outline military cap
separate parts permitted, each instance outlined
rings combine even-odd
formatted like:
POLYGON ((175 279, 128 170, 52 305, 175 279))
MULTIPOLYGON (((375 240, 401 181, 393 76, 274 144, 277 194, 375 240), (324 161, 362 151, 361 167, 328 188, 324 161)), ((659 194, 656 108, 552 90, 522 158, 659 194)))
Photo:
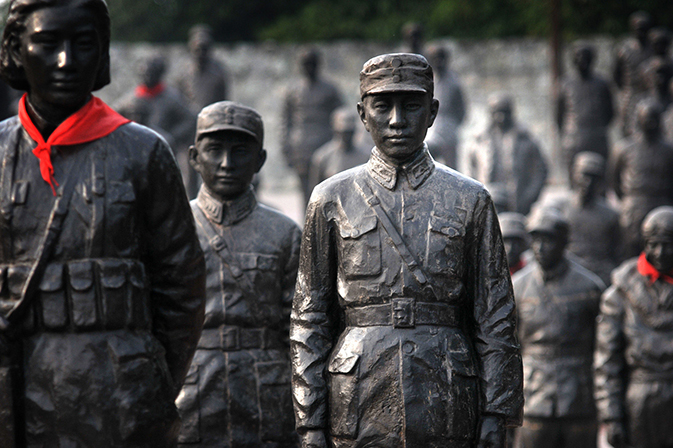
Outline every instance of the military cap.
POLYGON ((231 130, 232 131, 239 131, 252 136, 261 144, 263 144, 264 131, 262 118, 258 112, 251 108, 231 101, 222 101, 210 105, 201 110, 197 118, 196 139, 205 134, 214 132, 231 130))
POLYGON ((556 235, 567 236, 569 232, 569 223, 559 210, 550 206, 544 206, 535 210, 529 218, 527 225, 527 229, 530 234, 541 233, 556 235))
POLYGON ((661 236, 671 238, 673 238, 673 206, 660 206, 649 212, 643 221, 641 230, 644 238, 649 238, 655 236, 661 236))
POLYGON ((599 154, 593 152, 586 151, 578 153, 575 157, 573 165, 574 171, 603 177, 605 173, 605 158, 599 154))
POLYGON ((520 238, 525 240, 527 238, 527 234, 525 222, 525 216, 519 213, 511 212, 504 212, 498 215, 503 238, 520 238))
POLYGON ((422 55, 407 53, 395 53, 376 56, 365 63, 360 74, 360 92, 361 98, 371 94, 394 92, 411 92, 428 93, 432 96, 434 92, 433 71, 427 60, 422 55))

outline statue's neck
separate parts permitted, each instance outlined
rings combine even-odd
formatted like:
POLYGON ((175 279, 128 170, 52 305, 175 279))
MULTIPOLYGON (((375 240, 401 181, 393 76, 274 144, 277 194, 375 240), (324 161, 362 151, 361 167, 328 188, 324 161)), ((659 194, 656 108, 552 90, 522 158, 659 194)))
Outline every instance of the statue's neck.
POLYGON ((56 107, 31 100, 30 94, 28 94, 26 104, 26 110, 33 123, 46 141, 49 137, 60 124, 86 104, 89 100, 90 94, 83 103, 73 107, 56 107))

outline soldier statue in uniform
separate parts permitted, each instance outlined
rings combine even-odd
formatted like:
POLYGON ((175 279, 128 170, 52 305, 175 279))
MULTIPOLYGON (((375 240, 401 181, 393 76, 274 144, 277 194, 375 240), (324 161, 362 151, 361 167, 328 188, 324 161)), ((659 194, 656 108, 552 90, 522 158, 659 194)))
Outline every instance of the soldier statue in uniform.
POLYGON ((508 260, 509 271, 512 276, 517 272, 524 268, 527 264, 524 254, 529 248, 529 240, 525 225, 525 217, 519 213, 511 212, 501 212, 498 216, 508 260))
POLYGON ((263 124, 261 116, 254 110, 234 102, 225 101, 206 106, 198 116, 196 142, 190 149, 190 161, 204 179, 198 197, 191 202, 199 238, 206 257, 207 278, 206 285, 207 300, 204 327, 192 365, 177 403, 183 422, 180 447, 210 447, 227 448, 250 447, 278 448, 296 445, 290 383, 290 364, 288 340, 289 318, 299 258, 300 232, 298 225, 283 215, 257 202, 250 183, 265 161, 267 152, 263 149, 263 124))
POLYGON ((595 360, 597 405, 600 420, 607 426, 607 439, 614 448, 667 448, 673 446, 673 348, 673 206, 662 206, 650 212, 643 222, 642 231, 645 244, 640 256, 626 261, 613 274, 613 284, 602 296, 598 322, 595 360))
POLYGON ((573 51, 573 62, 577 70, 577 74, 565 80, 562 84, 557 103, 557 123, 562 142, 564 168, 570 173, 575 155, 580 152, 587 151, 593 151, 606 158, 609 152, 608 134, 608 127, 613 117, 613 109, 612 96, 609 84, 602 78, 593 72, 593 65, 595 57, 595 47, 589 44, 577 43, 573 51))
POLYGON ((295 414, 302 447, 474 447, 504 447, 505 427, 519 425, 522 405, 522 368, 515 328, 516 315, 507 261, 495 210, 489 195, 482 185, 433 160, 423 140, 437 114, 439 103, 433 99, 433 70, 421 55, 401 53, 376 56, 365 63, 360 74, 359 116, 376 144, 368 163, 329 178, 314 189, 307 210, 291 324, 291 347, 295 414))
POLYGON ((332 139, 331 114, 343 104, 338 89, 320 76, 320 55, 317 50, 307 49, 300 56, 300 65, 302 73, 302 79, 288 90, 285 96, 282 117, 282 151, 285 156, 290 167, 296 172, 299 177, 304 204, 308 201, 311 191, 309 179, 309 172, 312 156, 316 150, 332 139))
POLYGON ((2 363, 13 357, 21 376, 7 377, 12 368, 0 368, 0 444, 4 447, 172 447, 176 441, 180 423, 174 402, 190 364, 203 325, 205 271, 204 260, 178 168, 166 142, 151 130, 128 121, 90 93, 109 83, 109 54, 110 22, 105 0, 11 0, 0 52, 0 74, 12 87, 27 91, 20 102, 19 115, 0 123, 0 328, 0 338, 12 353, 2 353, 2 363), (17 426, 12 427, 9 421, 12 413, 17 426))
POLYGON ((507 95, 496 94, 489 98, 489 108, 491 119, 490 127, 477 137, 475 142, 466 150, 467 167, 466 174, 487 185, 498 183, 505 186, 509 203, 507 210, 527 215, 532 205, 537 199, 545 183, 547 176, 547 165, 538 145, 527 130, 515 121, 513 99, 507 95))
POLYGON ((601 294, 606 287, 599 277, 567 258, 563 253, 568 242, 569 224, 557 209, 543 207, 534 212, 528 224, 535 261, 514 275, 513 281, 518 313, 518 329, 522 350, 524 370, 524 390, 525 400, 523 425, 518 431, 516 446, 520 448, 591 448, 596 446, 597 434, 596 414, 593 395, 592 366, 595 332, 595 323, 601 294))
POLYGON ((673 145, 664 140, 661 125, 661 108, 657 101, 650 99, 639 103, 636 109, 637 119, 637 133, 632 137, 620 141, 611 156, 610 169, 610 177, 613 189, 620 200, 620 225, 622 234, 623 258, 629 258, 637 255, 642 248, 640 229, 642 221, 646 214, 656 207, 664 205, 673 205, 673 145))

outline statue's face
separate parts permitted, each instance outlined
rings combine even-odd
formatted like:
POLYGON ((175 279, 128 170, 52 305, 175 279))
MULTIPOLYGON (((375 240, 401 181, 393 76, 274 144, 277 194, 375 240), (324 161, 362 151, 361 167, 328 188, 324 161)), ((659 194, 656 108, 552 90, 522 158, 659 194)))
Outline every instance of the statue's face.
POLYGON ((647 259, 659 272, 666 273, 670 273, 673 269, 673 237, 666 235, 655 235, 646 239, 644 251, 647 259))
POLYGON ((587 173, 580 170, 576 170, 573 174, 573 185, 575 189, 581 197, 589 198, 594 197, 598 189, 601 179, 601 177, 593 174, 587 173))
POLYGON ((155 86, 159 84, 162 80, 164 72, 164 67, 162 63, 158 61, 152 60, 142 62, 139 67, 138 73, 141 83, 150 88, 155 86))
POLYGON ((577 51, 574 58, 574 62, 577 68, 580 73, 588 73, 591 68, 593 60, 593 56, 590 50, 586 49, 582 49, 577 51))
POLYGON ((531 235, 531 248, 534 252, 535 258, 543 270, 548 270, 552 269, 562 260, 564 251, 566 244, 566 240, 562 236, 555 233, 541 232, 533 232, 531 235))
POLYGON ((19 66, 23 68, 29 87, 29 97, 32 104, 37 107, 71 109, 80 107, 87 101, 94 86, 101 58, 101 47, 94 14, 85 8, 69 6, 52 6, 39 9, 31 13, 26 20, 26 28, 12 49, 12 55, 19 66))
POLYGON ((510 126, 513 121, 513 114, 510 105, 504 102, 499 102, 491 106, 491 118, 493 123, 497 126, 503 128, 510 126))
POLYGON ((402 162, 412 157, 421 150, 428 129, 433 123, 437 115, 439 103, 428 94, 413 92, 393 92, 368 95, 358 105, 358 112, 365 127, 370 134, 377 148, 386 156, 394 161, 402 162))
POLYGON ((208 190, 222 200, 231 200, 239 196, 247 190, 254 176, 261 168, 265 160, 266 153, 252 136, 239 131, 220 131, 203 135, 198 140, 195 147, 190 148, 190 156, 192 165, 201 175, 208 190))

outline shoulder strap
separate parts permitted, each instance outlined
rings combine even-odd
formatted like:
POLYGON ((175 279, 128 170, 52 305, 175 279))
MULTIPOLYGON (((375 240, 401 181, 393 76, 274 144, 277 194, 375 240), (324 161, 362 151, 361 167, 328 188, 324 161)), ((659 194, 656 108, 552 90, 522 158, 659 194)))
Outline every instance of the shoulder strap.
POLYGON ((229 245, 223 236, 219 235, 215 230, 197 202, 196 207, 195 220, 200 229, 203 231, 210 245, 219 255, 224 265, 229 271, 233 278, 241 282, 243 287, 257 296, 256 287, 246 274, 244 270, 235 264, 236 259, 229 249, 229 245))
POLYGON ((417 260, 396 228, 381 205, 380 201, 367 182, 357 176, 354 180, 363 197, 379 218, 384 229, 388 234, 392 241, 394 246, 414 277, 423 288, 430 290, 434 297, 440 300, 422 268, 421 264, 417 260))
POLYGON ((68 171, 68 174, 51 211, 45 231, 41 238, 35 262, 32 266, 18 302, 4 317, 0 316, 0 331, 7 330, 9 326, 19 321, 23 316, 33 301, 54 247, 62 229, 62 225, 69 209, 70 200, 77 184, 78 176, 69 174, 77 172, 76 168, 84 157, 73 159, 73 164, 68 171))

